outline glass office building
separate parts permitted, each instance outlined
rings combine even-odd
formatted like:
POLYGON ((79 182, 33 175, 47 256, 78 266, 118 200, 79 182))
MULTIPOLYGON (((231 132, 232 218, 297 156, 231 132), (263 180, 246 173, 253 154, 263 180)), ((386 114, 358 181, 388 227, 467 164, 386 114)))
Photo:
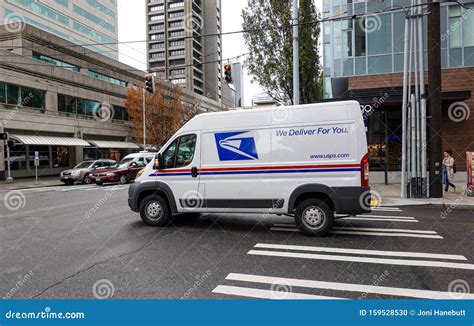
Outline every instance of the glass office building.
MULTIPOLYGON (((405 11, 392 9, 402 6, 409 7, 411 0, 360 1, 355 0, 323 0, 323 18, 340 18, 323 22, 324 81, 325 99, 356 99, 365 107, 370 106, 371 110, 367 123, 369 148, 372 169, 399 170, 401 157, 401 109, 405 11), (384 13, 387 9, 393 11, 384 13)), ((455 3, 441 4, 441 37, 443 80, 443 135, 445 146, 454 149, 461 161, 465 156, 465 152, 473 149, 474 130, 473 119, 453 123, 446 113, 453 102, 462 101, 474 110, 474 103, 471 99, 471 94, 474 89, 473 73, 474 69, 474 4, 468 4, 463 7, 455 3)), ((427 17, 424 21, 424 45, 427 49, 427 17)), ((427 51, 425 50, 425 69, 428 69, 427 51)))
POLYGON ((6 24, 17 21, 21 21, 77 44, 82 45, 87 48, 101 54, 116 60, 118 59, 118 28, 117 5, 116 0, 83 0, 79 1, 67 0, 44 0, 40 1, 32 0, 10 0, 8 1, 0 1, 0 24, 6 24))

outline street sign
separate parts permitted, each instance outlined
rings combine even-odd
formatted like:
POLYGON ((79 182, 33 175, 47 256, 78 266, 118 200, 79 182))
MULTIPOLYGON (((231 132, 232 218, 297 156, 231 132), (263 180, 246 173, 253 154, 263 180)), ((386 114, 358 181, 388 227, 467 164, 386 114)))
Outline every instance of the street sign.
POLYGON ((466 152, 467 178, 467 188, 472 192, 474 189, 474 152, 466 152))
POLYGON ((39 152, 37 151, 35 151, 34 164, 35 167, 38 167, 39 165, 39 152))

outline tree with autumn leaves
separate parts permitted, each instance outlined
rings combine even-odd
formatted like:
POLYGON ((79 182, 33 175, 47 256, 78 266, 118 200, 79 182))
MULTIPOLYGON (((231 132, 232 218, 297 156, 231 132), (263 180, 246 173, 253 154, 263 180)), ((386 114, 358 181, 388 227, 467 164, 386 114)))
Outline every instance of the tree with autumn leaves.
MULTIPOLYGON (((164 145, 169 138, 183 125, 193 117, 199 113, 200 102, 189 98, 184 99, 183 94, 183 90, 180 86, 158 81, 155 85, 155 92, 152 94, 146 93, 145 97, 146 111, 146 136, 147 144, 155 146, 159 148, 164 145)), ((143 88, 134 87, 129 89, 127 98, 125 102, 125 107, 130 115, 133 125, 135 138, 137 142, 143 143, 143 88)))

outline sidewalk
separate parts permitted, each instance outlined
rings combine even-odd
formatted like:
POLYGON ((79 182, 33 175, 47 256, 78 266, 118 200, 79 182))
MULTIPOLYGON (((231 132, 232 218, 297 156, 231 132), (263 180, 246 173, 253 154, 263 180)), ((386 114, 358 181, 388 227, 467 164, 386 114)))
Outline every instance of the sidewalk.
POLYGON ((0 182, 0 190, 4 190, 8 191, 13 190, 19 190, 23 189, 36 188, 56 186, 65 185, 59 180, 59 176, 49 176, 45 177, 40 177, 37 185, 34 178, 21 178, 15 179, 13 183, 8 184, 3 181, 0 182))
POLYGON ((421 205, 431 205, 448 208, 465 208, 474 210, 474 197, 469 197, 465 194, 466 186, 456 182, 456 192, 453 192, 452 187, 448 193, 444 192, 443 194, 444 198, 411 199, 400 199, 400 184, 395 183, 387 185, 379 183, 375 183, 371 185, 371 189, 380 199, 380 204, 383 206, 398 206, 421 205))

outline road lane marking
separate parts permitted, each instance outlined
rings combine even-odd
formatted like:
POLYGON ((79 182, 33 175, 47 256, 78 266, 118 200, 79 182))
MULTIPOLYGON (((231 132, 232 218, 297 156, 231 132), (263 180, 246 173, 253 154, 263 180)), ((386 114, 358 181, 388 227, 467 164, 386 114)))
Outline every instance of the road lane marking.
POLYGON ((377 215, 367 214, 363 214, 361 215, 357 215, 354 217, 367 218, 389 218, 404 219, 411 220, 416 219, 415 217, 407 216, 389 215, 377 215))
POLYGON ((312 254, 308 253, 285 252, 261 250, 250 250, 247 254, 253 255, 268 256, 292 258, 296 258, 320 260, 336 261, 360 263, 384 264, 389 265, 413 266, 426 267, 433 267, 457 269, 474 270, 474 265, 472 264, 456 263, 439 261, 417 260, 398 259, 378 258, 335 255, 312 254))
POLYGON ((403 211, 399 208, 395 208, 387 207, 379 206, 381 207, 371 207, 371 210, 378 211, 397 212, 399 212, 403 211))
POLYGON ((257 243, 253 248, 279 249, 284 250, 295 250, 315 252, 343 253, 348 254, 364 255, 387 256, 400 257, 423 258, 458 260, 467 260, 466 256, 458 255, 441 254, 418 252, 385 251, 375 250, 357 249, 345 248, 323 247, 304 246, 298 245, 285 245, 275 244, 257 243))
POLYGON ((346 217, 344 218, 337 218, 336 221, 339 220, 344 220, 363 221, 373 221, 390 222, 394 222, 413 223, 418 223, 419 221, 415 219, 408 219, 388 218, 368 218, 350 217, 346 217))
MULTIPOLYGON (((328 282, 311 280, 288 278, 283 278, 267 276, 263 276, 246 274, 230 273, 226 278, 226 280, 240 281, 263 284, 278 284, 295 287, 330 290, 356 292, 369 293, 405 297, 409 297, 427 299, 454 299, 455 297, 452 293, 448 292, 428 290, 405 288, 388 287, 371 285, 332 282, 328 282)), ((474 294, 465 294, 461 299, 474 299, 474 294)))
POLYGON ((222 294, 237 296, 256 298, 267 299, 282 299, 286 300, 291 299, 295 300, 300 299, 328 300, 329 299, 344 299, 342 298, 314 295, 301 293, 287 292, 282 293, 277 291, 250 288, 246 287, 229 286, 223 285, 219 285, 211 292, 222 294))
POLYGON ((403 229, 379 228, 369 228, 349 227, 340 227, 336 226, 332 228, 332 229, 348 231, 369 231, 380 232, 399 232, 404 233, 425 234, 435 234, 436 236, 437 232, 436 231, 428 230, 423 230, 403 229))
MULTIPOLYGON (((334 229, 329 231, 328 233, 339 235, 362 235, 375 236, 398 237, 423 238, 430 239, 445 239, 434 231, 434 234, 430 234, 412 233, 412 230, 408 230, 408 232, 392 231, 389 229, 379 229, 384 231, 383 232, 367 231, 358 231, 353 228, 341 228, 335 227, 334 229)), ((271 227, 269 231, 292 232, 301 232, 297 227, 271 227)))
POLYGON ((328 233, 334 234, 355 235, 362 235, 377 236, 398 237, 422 238, 431 239, 444 239, 442 236, 438 235, 425 235, 421 234, 401 233, 392 233, 384 232, 386 233, 378 232, 372 232, 356 231, 332 230, 328 233))

